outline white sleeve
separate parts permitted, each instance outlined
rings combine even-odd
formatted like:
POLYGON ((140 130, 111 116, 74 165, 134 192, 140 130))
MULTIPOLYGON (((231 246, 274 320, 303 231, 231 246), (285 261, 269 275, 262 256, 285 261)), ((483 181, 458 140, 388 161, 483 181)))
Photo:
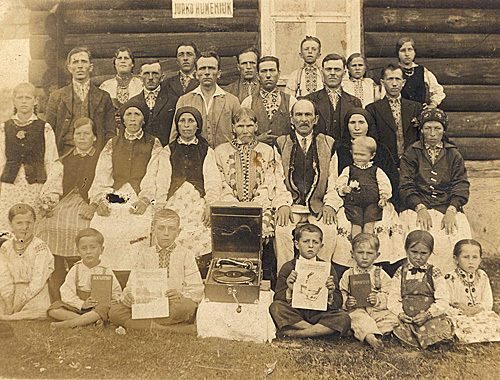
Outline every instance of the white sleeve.
POLYGON ((153 202, 157 205, 166 203, 171 181, 172 170, 170 162, 170 150, 168 144, 165 147, 160 149, 150 160, 147 167, 146 173, 141 182, 141 191, 139 195, 140 198, 148 202, 153 202))
POLYGON ((392 279, 387 301, 387 309, 397 316, 403 312, 401 290, 401 280, 402 272, 400 266, 395 273, 392 279))
POLYGON ((387 200, 391 198, 392 194, 392 187, 390 181, 388 177, 382 169, 378 168, 377 167, 376 176, 376 177, 379 189, 379 195, 381 199, 383 199, 382 198, 387 200))
POLYGON ((222 189, 222 177, 220 172, 217 166, 216 160, 215 153, 213 149, 209 147, 205 158, 203 164, 204 189, 205 191, 205 200, 208 205, 212 204, 217 201, 220 197, 222 189))
POLYGON ((94 180, 89 191, 89 195, 90 203, 95 203, 99 204, 104 199, 106 195, 113 192, 113 166, 112 162, 113 144, 112 146, 113 139, 109 139, 100 154, 96 167, 94 180))
POLYGON ((332 207, 336 212, 342 206, 343 202, 336 190, 335 185, 337 181, 338 175, 338 160, 337 155, 338 154, 334 153, 331 158, 330 162, 327 189, 326 193, 324 197, 324 205, 332 207))
POLYGON ((274 147, 274 155, 275 159, 274 168, 274 178, 275 182, 274 186, 274 190, 272 193, 272 207, 277 210, 282 206, 292 206, 293 202, 292 194, 291 194, 286 187, 284 170, 281 157, 276 147, 274 147))
POLYGON ((70 270, 66 276, 64 283, 60 287, 61 300, 69 305, 81 310, 84 302, 77 294, 77 286, 76 271, 77 265, 74 265, 70 270))
POLYGON ((435 75, 430 71, 424 67, 424 81, 428 87, 430 96, 430 103, 439 106, 446 96, 444 92, 443 86, 439 84, 435 75))
POLYGON ((290 75, 285 88, 284 92, 292 96, 295 96, 299 82, 299 77, 302 73, 302 69, 297 69, 299 70, 294 70, 290 75))
POLYGON ((338 178, 335 184, 335 188, 339 195, 344 196, 342 195, 346 195, 341 191, 343 187, 348 185, 350 170, 349 166, 346 166, 338 178))

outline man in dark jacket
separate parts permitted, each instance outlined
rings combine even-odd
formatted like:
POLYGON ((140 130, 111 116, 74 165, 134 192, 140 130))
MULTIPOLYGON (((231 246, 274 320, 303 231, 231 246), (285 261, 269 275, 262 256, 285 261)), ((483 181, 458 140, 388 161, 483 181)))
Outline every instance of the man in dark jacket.
POLYGON ((319 117, 317 127, 318 132, 331 136, 336 140, 339 140, 343 134, 344 118, 348 110, 357 107, 362 107, 361 101, 357 98, 343 91, 341 85, 346 67, 346 62, 345 57, 337 54, 329 54, 322 60, 322 67, 324 87, 323 89, 307 95, 306 98, 312 101, 315 105, 317 109, 319 117))

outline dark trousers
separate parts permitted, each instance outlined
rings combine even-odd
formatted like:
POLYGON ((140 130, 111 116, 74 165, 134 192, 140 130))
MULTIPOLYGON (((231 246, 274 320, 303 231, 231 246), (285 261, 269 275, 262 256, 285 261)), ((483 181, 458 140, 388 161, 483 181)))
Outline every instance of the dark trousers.
POLYGON ((68 272, 75 263, 80 260, 79 256, 64 257, 62 256, 54 255, 54 270, 50 277, 48 282, 49 292, 50 298, 52 303, 61 300, 60 289, 65 280, 66 276, 68 272))

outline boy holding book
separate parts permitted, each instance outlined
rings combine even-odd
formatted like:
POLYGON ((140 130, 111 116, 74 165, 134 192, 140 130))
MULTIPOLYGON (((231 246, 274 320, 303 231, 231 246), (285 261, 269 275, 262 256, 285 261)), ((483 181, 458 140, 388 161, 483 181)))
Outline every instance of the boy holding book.
POLYGON ((121 294, 121 288, 111 269, 101 265, 100 257, 103 251, 104 236, 94 228, 87 228, 79 231, 75 239, 78 254, 82 258, 69 271, 60 289, 61 301, 57 301, 52 304, 47 312, 49 316, 59 321, 51 323, 52 328, 63 328, 83 326, 98 322, 107 321, 109 308, 112 301, 119 301, 121 294))
POLYGON ((281 334, 285 336, 296 337, 313 337, 332 334, 337 331, 344 336, 350 329, 350 320, 348 314, 341 309, 342 303, 342 296, 339 290, 337 276, 333 266, 330 262, 330 271, 325 284, 328 291, 328 297, 326 311, 312 310, 292 307, 293 290, 299 274, 295 269, 298 260, 322 261, 317 256, 323 245, 323 232, 318 226, 307 223, 296 227, 294 241, 296 252, 294 259, 285 263, 279 273, 273 302, 270 306, 270 313, 281 334))
POLYGON ((340 281, 340 288, 345 302, 343 306, 349 313, 354 334, 357 339, 365 342, 375 349, 379 349, 384 345, 376 336, 390 333, 398 323, 397 317, 387 309, 387 299, 389 290, 391 286, 391 279, 387 273, 379 267, 374 265, 375 260, 380 256, 379 249, 380 245, 378 237, 373 234, 361 233, 352 239, 352 257, 357 263, 345 272, 340 281))

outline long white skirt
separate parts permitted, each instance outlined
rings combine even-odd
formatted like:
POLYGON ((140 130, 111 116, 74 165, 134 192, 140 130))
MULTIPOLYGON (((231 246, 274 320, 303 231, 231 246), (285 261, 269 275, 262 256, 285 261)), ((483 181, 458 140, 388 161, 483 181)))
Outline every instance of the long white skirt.
POLYGON ((167 201, 165 207, 174 210, 179 215, 180 219, 181 231, 177 240, 184 247, 198 257, 211 252, 211 234, 210 229, 204 226, 202 222, 202 215, 205 208, 205 200, 201 197, 199 193, 192 184, 186 181, 181 186, 167 201))
POLYGON ((109 216, 100 216, 95 214, 89 226, 95 228, 103 234, 104 238, 104 251, 101 258, 102 265, 107 266, 114 270, 130 270, 135 269, 141 253, 149 249, 151 240, 151 228, 153 211, 151 206, 148 207, 143 215, 130 214, 131 205, 139 199, 129 183, 126 183, 116 194, 128 200, 124 203, 110 203, 111 213, 109 216))
MULTIPOLYGON (((448 273, 454 270, 456 266, 453 259, 453 249, 455 244, 462 239, 469 239, 472 237, 469 223, 465 214, 461 212, 456 213, 456 218, 458 229, 448 236, 443 228, 441 228, 441 224, 444 214, 436 210, 428 210, 432 220, 432 227, 429 231, 434 238, 434 251, 429 259, 429 263, 434 265, 444 273, 448 273)), ((405 230, 405 237, 412 231, 421 229, 417 224, 417 213, 412 210, 406 210, 401 213, 400 217, 403 223, 405 230)))
MULTIPOLYGON (((391 203, 387 203, 382 212, 382 220, 375 222, 374 227, 374 232, 380 240, 380 255, 376 262, 388 262, 392 264, 406 257, 404 246, 404 226, 393 206, 391 203)), ((351 256, 351 250, 352 248, 350 239, 351 231, 351 224, 345 216, 344 207, 341 207, 337 214, 337 243, 332 261, 339 265, 348 266, 353 266, 355 263, 351 256)))

